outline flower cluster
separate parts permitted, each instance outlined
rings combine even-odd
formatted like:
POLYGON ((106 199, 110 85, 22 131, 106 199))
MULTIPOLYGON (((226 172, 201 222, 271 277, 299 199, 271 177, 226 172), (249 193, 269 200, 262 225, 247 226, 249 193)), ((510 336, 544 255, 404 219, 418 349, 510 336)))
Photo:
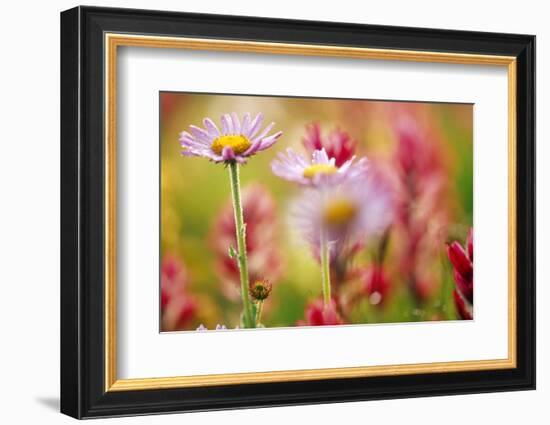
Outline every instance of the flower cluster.
POLYGON ((338 132, 339 137, 332 137, 330 147, 332 152, 337 152, 340 157, 331 157, 323 145, 317 126, 309 126, 305 146, 320 148, 313 151, 310 160, 289 148, 285 153, 279 153, 276 159, 272 161, 271 167, 274 174, 303 188, 301 194, 293 203, 290 208, 293 227, 299 230, 302 236, 309 244, 316 259, 320 262, 324 311, 317 315, 315 311, 319 304, 312 304, 306 311, 306 324, 325 324, 342 320, 337 313, 337 302, 332 298, 331 267, 336 263, 340 253, 344 251, 350 252, 349 247, 356 246, 366 239, 381 233, 387 228, 392 220, 391 198, 385 187, 378 185, 374 174, 370 172, 367 157, 356 160, 355 156, 346 157, 356 146, 345 133, 338 132))
MULTIPOLYGON (((318 122, 307 125, 302 140, 303 152, 290 148, 267 152, 281 137, 282 131, 273 132, 274 123, 264 126, 264 114, 222 114, 218 124, 206 117, 200 127, 192 125, 180 134, 181 154, 186 157, 202 157, 226 167, 229 179, 227 190, 229 201, 218 210, 211 224, 208 241, 213 253, 214 286, 221 283, 222 303, 229 306, 220 322, 198 314, 199 291, 192 297, 187 287, 188 278, 183 263, 168 254, 162 260, 162 330, 177 330, 185 327, 203 331, 210 329, 256 328, 281 322, 276 310, 295 310, 289 322, 307 326, 337 325, 362 321, 385 321, 392 313, 399 321, 446 316, 453 301, 459 318, 471 319, 473 315, 473 239, 471 231, 464 248, 457 240, 447 245, 446 252, 453 267, 455 286, 452 296, 437 280, 443 265, 434 263, 446 253, 441 234, 446 232, 448 210, 440 206, 443 194, 447 192, 446 175, 435 135, 424 130, 417 121, 402 114, 394 121, 395 147, 382 152, 370 151, 368 159, 359 151, 357 139, 338 127, 324 134, 318 122), (265 166, 266 162, 255 158, 250 165, 242 167, 260 152, 274 175, 295 187, 293 198, 287 205, 291 235, 297 234, 311 250, 306 255, 319 271, 319 283, 304 281, 299 293, 289 290, 283 264, 283 252, 278 248, 282 233, 278 222, 280 192, 268 192, 269 179, 241 187, 240 175, 265 166), (446 293, 447 304, 433 296, 435 287, 446 293), (283 306, 287 300, 296 294, 300 295, 283 306)), ((293 258, 286 256, 285 261, 294 262, 293 258)), ((363 127, 352 125, 353 131, 363 127)))

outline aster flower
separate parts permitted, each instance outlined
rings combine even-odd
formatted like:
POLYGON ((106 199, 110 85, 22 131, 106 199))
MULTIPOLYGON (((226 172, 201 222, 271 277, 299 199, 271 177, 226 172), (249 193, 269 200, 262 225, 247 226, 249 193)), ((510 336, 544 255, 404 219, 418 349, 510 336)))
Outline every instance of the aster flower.
POLYGON ((182 155, 204 157, 216 162, 232 162, 245 163, 247 158, 272 146, 282 134, 282 131, 268 135, 275 123, 270 124, 261 131, 263 120, 263 114, 259 113, 252 119, 251 114, 245 113, 241 121, 236 113, 226 113, 221 118, 221 131, 209 117, 203 120, 204 129, 194 125, 190 126, 189 132, 185 131, 181 132, 179 140, 182 148, 182 155))
POLYGON ((314 256, 319 259, 321 265, 322 285, 323 295, 326 307, 330 304, 331 297, 330 268, 331 260, 348 245, 381 232, 391 223, 393 210, 391 195, 384 186, 377 185, 373 177, 365 175, 361 178, 346 180, 342 185, 317 188, 311 188, 305 189, 302 195, 291 207, 291 215, 293 224, 301 233, 304 239, 311 245, 314 256))
POLYGON ((333 185, 341 183, 345 180, 361 177, 367 171, 367 159, 363 158, 354 163, 354 156, 337 167, 335 158, 330 158, 324 148, 313 151, 310 161, 306 160, 303 156, 296 153, 289 147, 285 153, 279 152, 276 159, 272 161, 271 166, 273 173, 279 177, 299 184, 305 186, 317 186, 329 184, 333 185))
POLYGON ((330 158, 334 158, 335 164, 337 167, 341 167, 344 163, 350 160, 354 157, 357 142, 350 137, 348 133, 338 128, 333 129, 327 136, 323 137, 321 133, 320 124, 318 123, 311 123, 306 128, 306 134, 302 140, 303 144, 307 151, 313 153, 314 151, 324 149, 330 158))
POLYGON ((474 286, 473 273, 473 230, 470 228, 465 249, 459 242, 454 241, 447 246, 447 253, 450 261, 453 267, 453 274, 456 286, 453 292, 453 296, 458 315, 463 319, 473 319, 473 290, 474 286))
POLYGON ((318 259, 322 232, 326 231, 330 248, 331 256, 336 254, 342 248, 345 243, 351 243, 368 237, 377 235, 384 231, 392 221, 393 213, 393 202, 391 193, 383 187, 377 185, 375 179, 368 177, 360 180, 352 181, 320 191, 313 189, 305 189, 300 197, 291 206, 290 213, 292 226, 297 228, 306 241, 311 244, 314 254, 318 259))
POLYGON ((218 163, 223 161, 228 167, 233 207, 235 219, 235 232, 237 247, 229 246, 227 248, 233 258, 237 260, 240 278, 240 292, 243 310, 242 318, 243 326, 251 329, 256 326, 254 316, 253 306, 248 293, 249 282, 248 261, 246 243, 246 225, 244 221, 240 187, 239 164, 244 164, 249 157, 272 146, 282 134, 282 131, 268 136, 274 124, 273 122, 261 131, 263 119, 263 114, 259 113, 252 119, 250 114, 246 113, 241 121, 236 113, 224 114, 221 118, 221 132, 211 119, 206 117, 203 121, 205 129, 190 125, 190 132, 181 132, 180 141, 183 156, 195 156, 204 157, 218 163))

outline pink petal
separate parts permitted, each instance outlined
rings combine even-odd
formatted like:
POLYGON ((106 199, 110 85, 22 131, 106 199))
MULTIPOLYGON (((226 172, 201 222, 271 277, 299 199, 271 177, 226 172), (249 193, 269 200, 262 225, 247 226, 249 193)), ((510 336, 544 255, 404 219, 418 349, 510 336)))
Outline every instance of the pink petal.
POLYGON ((234 134, 234 130, 231 118, 229 114, 225 114, 221 117, 222 127, 222 131, 224 135, 230 134, 234 134))
POLYGON ((268 133, 275 124, 276 123, 272 122, 256 137, 252 140, 252 142, 263 139, 268 133))
POLYGON ((257 149, 262 151, 272 146, 283 133, 284 132, 280 131, 277 133, 273 134, 273 135, 263 139, 259 148, 257 149))
POLYGON ((250 127, 251 121, 250 113, 245 113, 243 119, 241 130, 241 134, 248 138, 248 132, 250 127))
POLYGON ((241 126, 240 121, 237 114, 233 112, 231 115, 233 123, 233 126, 234 134, 240 134, 241 130, 241 126))
POLYGON ((204 118, 203 123, 207 130, 211 138, 217 138, 220 134, 220 133, 217 127, 213 121, 209 118, 204 118))
POLYGON ((263 121, 263 117, 264 117, 262 113, 258 113, 252 122, 251 122, 247 137, 250 139, 253 138, 261 126, 263 121))

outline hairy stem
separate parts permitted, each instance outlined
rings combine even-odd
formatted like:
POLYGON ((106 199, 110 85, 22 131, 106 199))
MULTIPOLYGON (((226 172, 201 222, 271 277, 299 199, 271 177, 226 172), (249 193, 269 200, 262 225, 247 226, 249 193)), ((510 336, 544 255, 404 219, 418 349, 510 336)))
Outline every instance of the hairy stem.
POLYGON ((239 176, 239 166, 235 161, 231 161, 228 166, 230 175, 232 199, 235 219, 237 246, 237 257, 240 274, 241 293, 243 308, 243 326, 246 328, 255 328, 255 319, 252 312, 252 304, 249 295, 249 279, 246 244, 246 229, 243 216, 243 210, 241 198, 239 176))
POLYGON ((258 326, 261 322, 261 318, 263 306, 263 300, 262 302, 261 300, 257 302, 256 309, 256 319, 255 317, 256 322, 256 326, 258 326))

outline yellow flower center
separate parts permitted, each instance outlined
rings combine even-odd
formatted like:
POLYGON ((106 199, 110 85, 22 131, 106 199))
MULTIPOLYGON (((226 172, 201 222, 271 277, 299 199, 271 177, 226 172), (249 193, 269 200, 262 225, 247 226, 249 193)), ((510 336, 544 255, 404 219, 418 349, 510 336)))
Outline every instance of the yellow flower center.
POLYGON ((330 164, 315 164, 309 166, 304 169, 303 173, 303 177, 311 179, 316 175, 321 174, 326 174, 328 175, 336 173, 339 169, 335 166, 330 164))
POLYGON ((215 139, 211 145, 211 149, 218 155, 220 155, 225 147, 230 147, 235 154, 241 154, 250 148, 251 142, 245 136, 241 135, 222 135, 215 139))
POLYGON ((342 226, 348 224, 355 216, 357 212, 356 206, 353 203, 346 199, 334 199, 329 202, 324 211, 323 217, 325 224, 332 226, 342 226))

